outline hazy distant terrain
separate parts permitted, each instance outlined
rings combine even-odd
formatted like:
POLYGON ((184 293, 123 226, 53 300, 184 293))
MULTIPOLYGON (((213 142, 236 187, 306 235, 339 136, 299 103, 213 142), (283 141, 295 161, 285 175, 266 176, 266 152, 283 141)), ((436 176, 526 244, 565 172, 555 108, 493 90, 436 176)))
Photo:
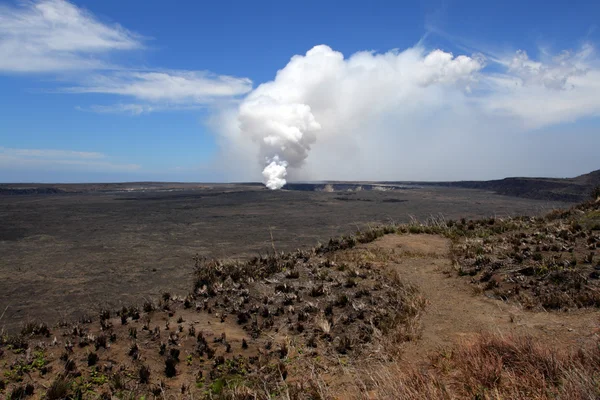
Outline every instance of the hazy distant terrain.
MULTIPOLYGON (((298 183, 294 182, 285 184, 285 189, 297 191, 334 191, 338 192, 357 191, 410 189, 429 187, 448 187, 485 190, 492 191, 498 194, 526 198, 566 202, 581 202, 587 200, 593 188, 600 185, 600 169, 574 178, 550 178, 512 177, 499 180, 477 181, 426 182, 416 181, 360 182, 331 181, 298 183)), ((0 184, 0 195, 62 194, 69 193, 111 193, 136 192, 177 192, 189 190, 195 190, 220 189, 225 191, 249 189, 265 189, 262 183, 227 184, 144 182, 128 183, 66 184, 0 184)))
POLYGON ((44 185, 48 189, 56 189, 67 193, 52 194, 0 195, 0 308, 9 307, 2 323, 13 327, 28 319, 41 318, 51 321, 80 314, 90 306, 138 303, 148 296, 153 297, 167 290, 185 294, 190 288, 189 278, 192 271, 192 257, 196 254, 219 258, 246 257, 271 250, 274 244, 278 251, 309 247, 332 236, 351 233, 365 224, 390 221, 405 222, 413 216, 420 219, 442 215, 449 218, 537 214, 566 204, 501 196, 485 191, 454 188, 432 188, 385 191, 326 192, 322 191, 270 191, 259 185, 236 184, 222 185, 156 184, 149 189, 150 184, 118 185, 44 185))
POLYGON ((449 187, 488 190, 503 195, 543 200, 571 202, 581 202, 588 199, 593 188, 600 185, 600 169, 574 178, 548 178, 514 177, 497 180, 479 181, 431 182, 369 182, 357 184, 350 182, 298 183, 288 183, 285 188, 295 190, 334 190, 339 191, 354 190, 358 187, 363 190, 398 189, 416 187, 449 187))
POLYGON ((476 189, 490 190, 499 194, 536 199, 575 202, 581 202, 588 199, 593 188, 600 185, 600 169, 574 178, 507 178, 499 180, 481 181, 443 182, 418 183, 422 185, 458 187, 476 189))

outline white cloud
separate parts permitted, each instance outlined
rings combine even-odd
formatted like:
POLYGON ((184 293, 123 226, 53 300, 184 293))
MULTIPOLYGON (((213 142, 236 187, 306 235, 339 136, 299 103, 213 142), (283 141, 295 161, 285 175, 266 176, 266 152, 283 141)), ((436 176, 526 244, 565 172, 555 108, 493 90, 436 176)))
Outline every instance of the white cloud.
POLYGON ((106 24, 99 21, 90 13, 66 1, 60 0, 45 0, 37 2, 27 1, 21 2, 16 6, 0 5, 0 71, 11 72, 58 72, 66 70, 100 68, 107 66, 101 56, 114 51, 138 49, 142 47, 139 36, 115 24, 106 24))
POLYGON ((77 106, 76 109, 80 111, 86 111, 98 113, 103 114, 116 114, 139 115, 145 114, 157 111, 157 107, 150 105, 146 104, 124 103, 116 103, 118 104, 104 105, 93 105, 89 107, 85 107, 77 106))
POLYGON ((123 164, 113 162, 109 157, 104 154, 96 152, 85 152, 65 150, 45 149, 30 149, 10 148, 0 147, 0 169, 7 170, 34 168, 41 168, 58 170, 71 168, 75 166, 79 169, 91 171, 133 171, 138 170, 141 166, 134 164, 123 164))
MULTIPOLYGON (((102 114, 118 114, 136 116, 157 112, 186 111, 196 111, 208 108, 207 104, 197 103, 161 103, 118 103, 106 105, 93 105, 85 107, 81 106, 77 106, 76 109, 80 111, 97 113, 102 114)), ((239 103, 236 101, 230 101, 226 100, 221 103, 224 104, 234 104, 239 103)))
POLYGON ((214 74, 206 71, 158 70, 147 69, 139 70, 121 67, 111 62, 110 58, 114 53, 143 49, 141 36, 118 25, 101 22, 91 13, 64 0, 50 0, 32 1, 26 0, 15 6, 0 5, 0 73, 53 73, 59 75, 62 81, 71 82, 75 85, 66 89, 56 89, 60 92, 109 94, 129 97, 145 103, 131 104, 118 103, 110 106, 93 106, 86 110, 100 112, 117 112, 135 115, 163 110, 191 108, 233 98, 246 93, 252 89, 252 83, 249 79, 214 74))
POLYGON ((485 83, 489 92, 480 98, 481 105, 488 111, 516 117, 524 129, 535 129, 563 122, 571 122, 583 117, 600 116, 600 66, 595 56, 594 48, 586 43, 579 52, 574 53, 565 51, 545 62, 531 60, 525 52, 517 51, 515 55, 502 61, 507 68, 504 73, 486 76, 485 83))
POLYGON ((179 71, 157 72, 134 72, 130 71, 116 73, 109 75, 96 75, 80 86, 67 89, 70 93, 97 93, 121 95, 153 103, 198 104, 206 104, 220 98, 226 98, 238 96, 249 92, 252 88, 252 82, 246 78, 239 78, 212 74, 207 72, 179 71))
POLYGON ((558 55, 551 58, 549 64, 531 60, 526 52, 521 50, 517 51, 508 64, 508 73, 513 76, 520 79, 523 85, 528 85, 530 84, 543 86, 550 89, 566 89, 574 86, 568 86, 568 81, 575 77, 585 75, 588 69, 587 62, 593 54, 593 49, 591 45, 587 44, 577 53, 572 55, 570 51, 565 51, 558 55))
POLYGON ((571 151, 582 155, 578 166, 594 166, 593 148, 600 146, 600 137, 588 137, 581 143, 565 134, 562 146, 543 139, 544 135, 532 142, 540 129, 600 115, 600 69, 591 46, 587 45, 574 54, 565 52, 542 61, 532 60, 522 51, 504 59, 499 59, 495 69, 503 72, 487 72, 483 55, 454 55, 440 50, 426 51, 421 45, 404 50, 384 53, 360 52, 347 58, 326 46, 317 46, 303 55, 295 55, 272 81, 260 85, 244 99, 237 110, 227 110, 215 118, 224 150, 222 158, 229 169, 236 164, 239 175, 253 169, 256 179, 264 168, 275 163, 278 168, 269 168, 281 178, 281 166, 289 166, 288 175, 291 179, 384 179, 388 180, 437 179, 480 179, 532 173, 573 170, 573 165, 566 165, 564 157, 553 159, 548 155, 571 151))
POLYGON ((44 158, 53 159, 100 159, 106 157, 102 153, 94 152, 84 152, 63 150, 43 149, 17 149, 0 147, 0 154, 5 155, 10 155, 18 157, 44 158))

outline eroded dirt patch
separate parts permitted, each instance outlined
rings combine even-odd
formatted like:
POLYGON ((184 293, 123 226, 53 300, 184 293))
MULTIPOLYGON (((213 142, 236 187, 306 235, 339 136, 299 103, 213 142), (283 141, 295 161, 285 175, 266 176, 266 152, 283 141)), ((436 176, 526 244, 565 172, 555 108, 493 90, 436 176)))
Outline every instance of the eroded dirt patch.
POLYGON ((468 280, 457 276, 453 269, 449 253, 451 244, 450 240, 436 235, 387 235, 372 243, 358 247, 347 254, 353 253, 355 259, 357 252, 368 258, 370 254, 376 254, 382 258, 372 260, 382 268, 391 269, 399 274, 402 280, 414 284, 427 300, 427 306, 421 317, 421 338, 406 345, 404 358, 411 361, 426 361, 428 355, 442 348, 454 345, 460 340, 480 332, 494 332, 504 334, 515 334, 530 335, 561 346, 578 346, 600 332, 600 312, 593 309, 580 310, 569 312, 534 312, 526 310, 520 305, 486 297, 483 293, 475 290, 468 280))

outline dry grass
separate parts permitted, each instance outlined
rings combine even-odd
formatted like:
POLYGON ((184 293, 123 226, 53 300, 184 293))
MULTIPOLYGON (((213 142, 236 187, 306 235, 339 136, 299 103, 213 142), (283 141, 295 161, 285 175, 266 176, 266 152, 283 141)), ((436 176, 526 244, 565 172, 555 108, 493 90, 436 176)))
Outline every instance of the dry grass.
MULTIPOLYGON (((477 335, 453 348, 432 356, 430 364, 420 367, 406 363, 399 355, 401 346, 387 347, 385 352, 355 364, 347 364, 338 360, 303 357, 288 358, 288 370, 293 371, 287 381, 281 380, 278 399, 330 399, 381 400, 396 399, 417 400, 440 399, 523 400, 527 399, 542 400, 558 399, 583 400, 600 398, 600 348, 597 342, 590 343, 584 348, 570 351, 556 348, 530 336, 504 336, 487 333, 477 335)), ((254 398, 267 399, 266 393, 244 387, 228 392, 225 398, 236 399, 254 398)))
POLYGON ((404 363, 400 359, 354 369, 355 389, 352 399, 460 399, 464 398, 479 399, 597 399, 600 395, 600 348, 597 342, 575 351, 561 350, 528 336, 502 336, 494 334, 481 334, 461 344, 451 351, 441 353, 433 358, 431 365, 421 371, 404 363))

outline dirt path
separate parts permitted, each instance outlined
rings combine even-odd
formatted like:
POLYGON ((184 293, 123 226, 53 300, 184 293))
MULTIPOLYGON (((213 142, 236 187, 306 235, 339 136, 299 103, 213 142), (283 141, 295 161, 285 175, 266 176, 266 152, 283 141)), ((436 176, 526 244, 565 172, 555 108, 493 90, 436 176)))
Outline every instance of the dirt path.
POLYGON ((516 305, 489 298, 475 292, 468 280, 446 272, 452 266, 449 257, 450 241, 442 237, 431 235, 388 235, 366 246, 372 250, 376 248, 386 250, 386 254, 390 254, 387 266, 398 272, 402 279, 417 286, 429 302, 422 318, 422 334, 421 339, 406 345, 405 358, 414 362, 425 361, 428 355, 441 347, 446 347, 479 332, 486 331, 504 333, 528 334, 545 339, 560 346, 576 346, 589 337, 600 333, 600 312, 595 310, 581 310, 567 313, 563 312, 529 312, 516 305))

